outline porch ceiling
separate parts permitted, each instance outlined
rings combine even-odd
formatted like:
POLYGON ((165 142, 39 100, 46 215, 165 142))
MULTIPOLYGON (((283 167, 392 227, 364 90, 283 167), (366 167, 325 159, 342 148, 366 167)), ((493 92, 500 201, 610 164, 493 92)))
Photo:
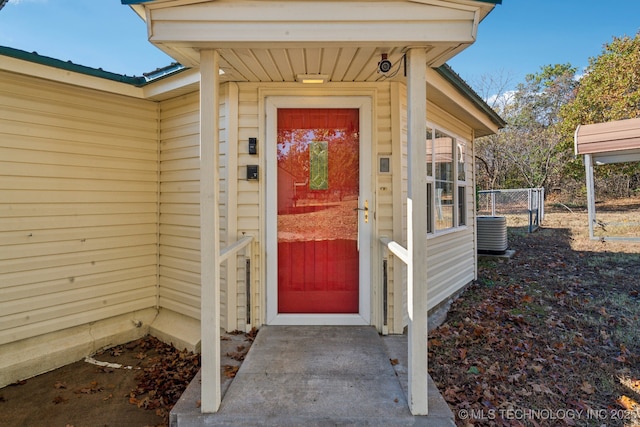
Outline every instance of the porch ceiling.
POLYGON ((404 51, 410 47, 423 47, 427 53, 427 65, 439 66, 474 42, 479 21, 490 12, 495 4, 464 0, 379 0, 375 1, 243 0, 154 0, 131 6, 146 20, 150 41, 185 66, 199 67, 200 49, 218 49, 220 54, 221 81, 254 82, 292 82, 301 74, 325 74, 331 82, 370 82, 388 78, 404 78, 404 51), (382 54, 386 54, 394 66, 385 76, 376 71, 382 54))

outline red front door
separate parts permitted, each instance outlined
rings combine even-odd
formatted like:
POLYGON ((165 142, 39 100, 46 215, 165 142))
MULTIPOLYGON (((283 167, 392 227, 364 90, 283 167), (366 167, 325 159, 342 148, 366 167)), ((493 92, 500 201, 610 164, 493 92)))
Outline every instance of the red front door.
POLYGON ((277 172, 278 190, 277 194, 278 278, 278 313, 359 313, 359 257, 357 244, 358 234, 359 159, 359 109, 278 109, 277 150, 277 172))

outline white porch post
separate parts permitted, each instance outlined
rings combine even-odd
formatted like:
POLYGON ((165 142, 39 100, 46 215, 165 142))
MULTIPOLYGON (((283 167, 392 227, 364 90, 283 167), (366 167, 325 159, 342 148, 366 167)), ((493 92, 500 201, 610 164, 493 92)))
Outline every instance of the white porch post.
POLYGON ((586 181, 587 193, 588 215, 589 229, 589 235, 590 239, 594 239, 594 226, 596 221, 595 208, 595 191, 594 174, 593 159, 591 154, 585 154, 583 159, 585 166, 586 181))
POLYGON ((408 328, 408 395, 410 410, 413 415, 426 415, 428 411, 427 386, 428 381, 427 360, 427 220, 426 153, 426 51, 420 48, 411 48, 407 53, 407 91, 408 113, 408 200, 407 204, 408 240, 408 251, 409 257, 407 290, 409 319, 408 328))
POLYGON ((218 123, 219 119, 219 53, 214 50, 201 50, 200 55, 200 228, 201 250, 201 390, 201 413, 217 412, 221 402, 220 373, 220 274, 219 219, 218 205, 219 191, 219 127, 218 123))

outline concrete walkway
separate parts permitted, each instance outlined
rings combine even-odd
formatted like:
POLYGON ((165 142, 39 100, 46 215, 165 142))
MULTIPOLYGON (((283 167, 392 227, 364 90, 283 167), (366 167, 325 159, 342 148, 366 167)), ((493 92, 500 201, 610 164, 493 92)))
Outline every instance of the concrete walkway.
POLYGON ((453 415, 433 384, 430 384, 430 416, 416 418, 409 413, 406 395, 406 370, 407 336, 380 337, 373 327, 282 326, 262 326, 235 378, 224 394, 220 410, 215 414, 202 415, 196 403, 200 398, 200 378, 196 377, 171 412, 171 427, 212 426, 410 426, 416 425, 441 426, 454 427, 453 415), (398 365, 392 366, 389 359, 398 359, 398 365))

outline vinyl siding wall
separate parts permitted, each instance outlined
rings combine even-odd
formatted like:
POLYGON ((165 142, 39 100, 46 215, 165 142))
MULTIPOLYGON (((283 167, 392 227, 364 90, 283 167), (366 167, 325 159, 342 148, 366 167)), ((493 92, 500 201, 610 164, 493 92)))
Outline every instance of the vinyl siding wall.
MULTIPOLYGON (((84 89, 3 72, 0 79, 0 285, 0 345, 145 308, 158 307, 198 321, 200 316, 199 93, 195 92, 157 103, 84 89)), ((388 331, 400 333, 406 322, 406 267, 382 250, 377 237, 389 236, 405 245, 407 180, 400 177, 407 173, 406 128, 406 88, 403 84, 385 82, 328 86, 314 93, 295 84, 232 83, 221 85, 220 110, 221 248, 230 245, 244 234, 254 236, 250 291, 251 319, 247 322, 247 292, 244 253, 222 267, 221 326, 229 331, 264 324, 265 314, 264 181, 246 181, 246 164, 261 164, 260 175, 264 178, 264 117, 261 111, 265 94, 370 95, 373 101, 372 184, 375 213, 372 246, 372 322, 383 328, 382 257, 388 258, 388 331), (378 155, 392 156, 392 174, 377 174, 378 155), (246 142, 251 136, 259 139, 258 155, 249 155, 246 142)), ((429 308, 435 307, 475 278, 473 182, 468 187, 467 228, 429 238, 429 308)), ((469 141, 467 175, 473 181, 472 134, 468 127, 429 102, 427 120, 469 141)))
MULTIPOLYGON (((200 171, 200 140, 199 91, 160 102, 160 208, 159 231, 160 235, 159 258, 159 307, 199 320, 200 316, 200 171)), ((220 99, 220 228, 220 243, 222 248, 227 245, 228 210, 227 197, 228 175, 228 145, 226 141, 228 118, 228 85, 222 85, 220 99)), ((226 329, 236 329, 235 323, 228 321, 226 269, 223 264, 221 272, 221 326, 226 329)))
MULTIPOLYGON (((472 129, 428 100, 427 107, 427 121, 441 130, 449 133, 456 137, 466 140, 467 146, 465 163, 467 182, 466 199, 467 203, 466 210, 467 225, 454 230, 429 235, 427 247, 427 279, 429 283, 428 296, 428 309, 431 310, 443 303, 475 279, 476 267, 475 220, 475 179, 473 149, 473 133, 472 129)), ((402 146, 401 164, 404 172, 402 176, 406 177, 406 170, 408 163, 406 139, 407 131, 407 111, 406 86, 401 85, 400 96, 402 130, 404 142, 402 146)), ((408 181, 404 177, 401 186, 403 205, 402 210, 404 217, 403 221, 404 235, 406 235, 406 205, 408 186, 408 181)), ((406 288, 404 286, 402 300, 403 307, 402 314, 402 325, 408 324, 406 288)), ((395 319, 399 320, 397 309, 395 319)), ((396 260, 394 266, 401 262, 396 260)))
MULTIPOLYGON (((199 91, 160 102, 160 211, 159 306, 200 321, 200 111, 200 96, 199 91)), ((229 178, 230 145, 227 140, 231 137, 235 140, 237 108, 236 85, 228 84, 221 85, 220 102, 220 161, 219 165, 220 189, 220 247, 224 248, 237 240, 232 236, 236 227, 234 200, 228 200, 229 187, 235 191, 236 186, 229 178)), ((221 327, 227 330, 241 329, 246 321, 243 316, 246 310, 236 294, 236 287, 244 294, 244 288, 229 280, 227 274, 229 267, 244 272, 244 263, 234 260, 223 263, 221 267, 221 278, 220 313, 221 327)), ((238 281, 244 284, 243 276, 240 272, 238 281)))
POLYGON ((156 306, 157 258, 157 103, 57 83, 7 72, 0 72, 0 295, 0 345, 156 306))

